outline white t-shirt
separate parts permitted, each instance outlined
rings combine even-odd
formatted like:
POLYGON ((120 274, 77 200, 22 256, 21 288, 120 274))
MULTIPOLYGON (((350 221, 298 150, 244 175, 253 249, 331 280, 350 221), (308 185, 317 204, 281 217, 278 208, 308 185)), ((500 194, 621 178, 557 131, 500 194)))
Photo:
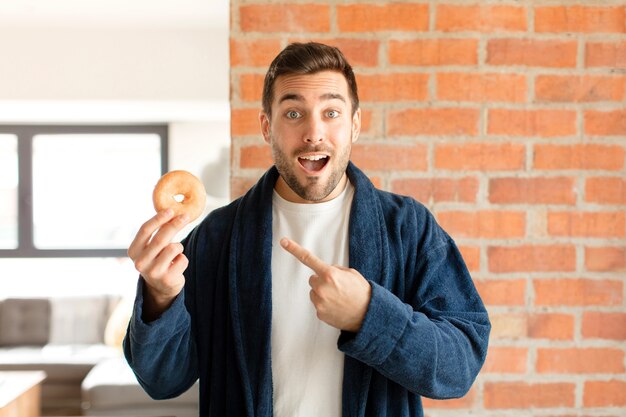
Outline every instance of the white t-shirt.
POLYGON ((354 190, 349 181, 344 192, 331 201, 315 204, 299 204, 286 201, 274 191, 273 200, 272 295, 272 331, 271 344, 274 417, 309 417, 314 416, 341 417, 344 354, 337 349, 337 342, 340 331, 319 320, 309 295, 311 289, 308 283, 309 277, 315 273, 282 248, 279 243, 281 238, 288 237, 310 251, 328 264, 348 266, 349 239, 348 234, 349 216, 354 190))

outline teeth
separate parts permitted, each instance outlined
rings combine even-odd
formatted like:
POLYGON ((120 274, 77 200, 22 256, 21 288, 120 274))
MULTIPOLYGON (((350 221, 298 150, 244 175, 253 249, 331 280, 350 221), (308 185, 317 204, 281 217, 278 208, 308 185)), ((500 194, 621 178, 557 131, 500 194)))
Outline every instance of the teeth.
POLYGON ((308 160, 315 161, 327 158, 327 156, 323 155, 314 155, 310 156, 305 156, 299 158, 308 160))

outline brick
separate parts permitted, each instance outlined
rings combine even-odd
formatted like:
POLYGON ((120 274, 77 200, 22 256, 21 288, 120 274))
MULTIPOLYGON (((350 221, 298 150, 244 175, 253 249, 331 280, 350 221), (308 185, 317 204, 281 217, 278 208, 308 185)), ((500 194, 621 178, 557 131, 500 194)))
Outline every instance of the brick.
POLYGON ((480 270, 480 248, 473 246, 466 246, 462 245, 458 247, 458 248, 469 271, 472 272, 476 272, 480 270))
POLYGON ((488 266, 490 272, 498 273, 521 272, 563 272, 574 271, 576 268, 576 252, 574 245, 523 245, 521 246, 506 247, 492 246, 488 247, 488 266))
POLYGON ((626 81, 626 77, 620 76, 586 75, 579 76, 567 75, 538 75, 535 80, 535 96, 537 101, 544 102, 588 102, 611 101, 621 101, 624 97, 626 81))
POLYGON ((360 134, 365 134, 372 133, 372 123, 374 111, 373 110, 369 110, 362 107, 361 108, 361 121, 360 134))
POLYGON ((446 231, 454 237, 479 238, 519 238, 525 236, 526 228, 526 213, 517 211, 476 210, 472 211, 449 211, 437 212, 437 220, 446 231))
POLYGON ((519 178, 493 178, 489 180, 489 202, 496 204, 561 204, 574 205, 576 202, 576 180, 572 177, 553 177, 519 178))
MULTIPOLYGON (((594 417, 594 416, 587 414, 578 415, 566 414, 547 415, 541 414, 537 414, 532 417, 594 417)), ((619 417, 617 416, 612 416, 604 415, 604 414, 600 417, 619 417)))
POLYGON ((471 407, 477 402, 477 397, 476 388, 471 388, 467 394, 460 398, 449 399, 441 400, 437 400, 424 397, 422 399, 422 404, 424 408, 429 409, 466 409, 471 407))
POLYGON ((478 135, 479 109, 453 108, 430 108, 422 109, 412 108, 401 110, 390 110, 387 115, 387 119, 386 123, 388 136, 402 135, 467 135, 474 136, 478 135))
POLYGON ((373 67, 379 65, 379 56, 380 40, 349 39, 345 38, 341 38, 330 41, 323 41, 339 48, 346 57, 352 66, 356 66, 373 67))
POLYGON ((345 56, 349 63, 354 67, 360 66, 367 67, 376 67, 379 63, 379 56, 380 40, 359 39, 347 38, 318 38, 310 37, 293 37, 289 39, 289 43, 296 42, 306 42, 313 41, 322 43, 339 48, 345 56))
POLYGON ((528 317, 528 337, 535 339, 564 340, 573 340, 574 334, 574 318, 571 314, 548 313, 544 313, 542 314, 533 314, 528 317))
POLYGON ((616 41, 612 42, 588 42, 585 46, 585 65, 588 67, 626 68, 626 41, 616 41))
POLYGON ((585 268, 590 271, 599 272, 619 272, 626 271, 626 247, 585 247, 585 268))
POLYGON ((528 348, 523 347, 490 346, 487 355, 482 371, 484 373, 495 373, 522 374, 526 372, 527 366, 528 348))
POLYGON ((290 33, 317 32, 330 32, 330 6, 321 4, 251 4, 239 6, 240 27, 243 32, 260 32, 269 33, 286 32, 290 33))
POLYGON ((246 135, 260 135, 261 133, 260 123, 258 118, 259 114, 259 109, 255 108, 247 108, 239 109, 233 108, 231 111, 231 135, 235 136, 246 135))
POLYGON ((527 83, 525 75, 514 74, 487 73, 483 74, 461 73, 439 73, 436 77, 437 84, 436 93, 437 100, 451 101, 488 102, 526 102, 527 83))
POLYGON ((516 409, 539 408, 566 407, 573 407, 575 404, 575 389, 576 385, 573 383, 529 383, 512 381, 514 382, 486 382, 484 385, 484 406, 488 409, 516 409))
POLYGON ((626 179, 619 177, 587 177, 585 183, 585 201, 601 204, 607 204, 626 205, 626 179))
POLYGON ((613 379, 615 380, 601 381, 595 381, 589 380, 584 382, 583 393, 583 407, 622 407, 626 406, 626 381, 613 379))
POLYGON ((243 146, 240 150, 240 168, 246 169, 247 168, 255 168, 266 169, 273 165, 273 161, 271 153, 271 149, 269 145, 250 145, 248 146, 243 146))
POLYGON ((393 180, 391 184, 391 190, 396 193, 410 196, 421 202, 426 204, 430 202, 466 202, 471 203, 476 202, 479 184, 477 177, 464 177, 462 178, 410 178, 393 180))
POLYGON ((257 182, 259 178, 255 177, 231 177, 230 185, 231 189, 231 199, 235 199, 243 195, 257 182))
POLYGON ((626 29, 624 24, 626 17, 624 13, 624 7, 599 7, 577 6, 552 6, 548 7, 535 7, 535 32, 542 33, 548 32, 551 33, 574 32, 593 33, 624 33, 626 29))
POLYGON ((491 135, 502 135, 528 137, 530 136, 547 137, 571 136, 576 134, 576 112, 568 110, 554 110, 550 109, 534 110, 489 109, 488 114, 488 120, 487 133, 491 135))
POLYGON ((566 278, 557 278, 553 279, 534 279, 533 284, 535 295, 534 303, 538 306, 552 306, 556 307, 563 306, 617 306, 622 304, 623 300, 623 283, 618 280, 605 280, 566 278))
POLYGON ((626 313, 618 313, 602 312, 586 311, 583 313, 582 326, 582 336, 585 338, 591 338, 617 340, 622 341, 626 340, 626 313))
POLYGON ((370 74, 357 76, 357 83, 359 87, 359 99, 364 102, 382 102, 409 101, 423 101, 428 99, 428 85, 429 75, 417 73, 389 73, 385 74, 370 74))
POLYGON ((390 145, 360 144, 356 143, 352 149, 352 160, 361 168, 367 170, 380 170, 387 171, 391 170, 398 171, 425 171, 427 168, 427 145, 417 144, 409 146, 401 145, 390 145))
POLYGON ((279 39, 230 39, 230 63, 231 67, 247 66, 267 68, 275 57, 281 50, 281 44, 279 39))
POLYGON ((584 112, 584 119, 585 133, 589 135, 616 136, 626 136, 626 110, 601 111, 589 110, 584 112))
POLYGON ((537 348, 536 371, 540 373, 575 374, 604 373, 612 374, 625 372, 624 363, 624 353, 623 349, 605 348, 537 348))
POLYGON ((484 303, 490 306, 498 305, 507 306, 524 306, 526 303, 526 279, 484 279, 475 281, 475 285, 484 303))
POLYGON ((523 7, 491 5, 437 5, 436 20, 435 26, 437 30, 448 32, 457 31, 477 31, 486 33, 512 31, 515 32, 526 31, 527 27, 527 10, 523 7))
POLYGON ((547 217, 548 223, 548 233, 552 236, 583 237, 608 238, 622 238, 626 236, 626 217, 623 211, 617 212, 549 212, 547 217))
POLYGON ((429 24, 429 6, 425 4, 395 3, 387 3, 382 5, 370 4, 359 4, 337 5, 337 24, 340 32, 364 32, 387 31, 427 31, 429 24))
POLYGON ((393 65, 422 66, 475 65, 478 63, 478 41, 474 39, 419 39, 417 40, 390 40, 388 46, 389 52, 389 63, 393 65))
POLYGON ((520 313, 500 313, 498 314, 490 314, 490 319, 492 327, 490 337, 492 339, 525 339, 528 334, 528 318, 526 314, 520 313))
POLYGON ((374 187, 378 189, 382 189, 382 181, 381 177, 377 176, 368 176, 369 180, 373 183, 374 187))
POLYGON ((534 147, 534 169, 545 170, 555 170, 559 169, 578 170, 622 170, 624 166, 624 148, 620 146, 616 145, 584 144, 565 145, 543 144, 536 144, 534 147))
POLYGON ((262 95, 264 80, 265 77, 264 74, 242 74, 239 81, 240 99, 247 102, 260 102, 262 95))
POLYGON ((492 171, 521 170, 525 164, 526 149, 524 144, 508 143, 467 143, 461 144, 449 143, 435 144, 435 152, 434 159, 435 169, 442 170, 469 170, 492 171))
POLYGON ((572 68, 576 66, 577 46, 577 42, 568 40, 509 39, 492 39, 487 41, 487 54, 486 63, 490 65, 528 66, 533 67, 566 68, 572 68))
MULTIPOLYGON (((593 417, 593 416, 585 414, 581 415, 563 414, 551 415, 547 415, 542 414, 538 415, 534 415, 533 417, 593 417)), ((602 415, 602 417, 619 417, 617 416, 608 416, 602 415)))

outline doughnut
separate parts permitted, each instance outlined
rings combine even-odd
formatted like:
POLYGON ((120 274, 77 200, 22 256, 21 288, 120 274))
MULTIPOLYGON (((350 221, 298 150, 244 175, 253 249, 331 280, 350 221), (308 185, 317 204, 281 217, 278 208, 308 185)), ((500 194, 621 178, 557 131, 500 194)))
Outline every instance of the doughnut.
POLYGON ((160 178, 155 186, 152 197, 156 212, 168 209, 173 209, 175 216, 187 214, 190 222, 196 219, 204 211, 206 200, 206 192, 204 186, 200 180, 188 171, 180 170, 174 170, 165 174, 160 178))

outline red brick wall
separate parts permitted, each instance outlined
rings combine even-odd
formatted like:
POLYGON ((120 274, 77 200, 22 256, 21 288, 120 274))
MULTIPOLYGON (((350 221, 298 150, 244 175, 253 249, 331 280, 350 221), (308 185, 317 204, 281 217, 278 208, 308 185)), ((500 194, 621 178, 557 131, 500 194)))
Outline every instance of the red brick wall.
POLYGON ((257 119, 263 75, 272 57, 292 40, 321 40, 341 47, 358 74, 364 121, 362 136, 354 148, 353 159, 381 188, 413 196, 428 206, 460 246, 493 320, 491 346, 483 372, 465 399, 447 401, 424 401, 428 416, 467 416, 469 410, 479 416, 626 416, 626 316, 624 283, 626 274, 626 13, 623 1, 526 1, 482 2, 454 1, 351 2, 343 1, 291 2, 232 0, 231 41, 232 177, 233 197, 242 194, 271 163, 269 150, 260 137, 257 119))

